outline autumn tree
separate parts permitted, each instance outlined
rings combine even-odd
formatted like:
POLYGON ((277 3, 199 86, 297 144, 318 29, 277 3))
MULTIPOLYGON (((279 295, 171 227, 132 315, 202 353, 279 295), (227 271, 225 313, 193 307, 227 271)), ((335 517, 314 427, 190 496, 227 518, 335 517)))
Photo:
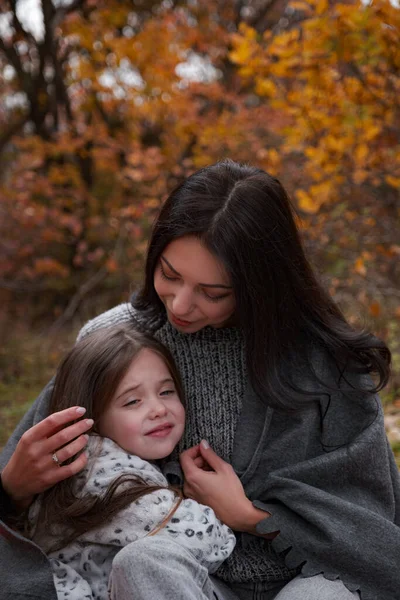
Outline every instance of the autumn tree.
POLYGON ((250 3, 209 0, 203 3, 75 0, 68 4, 42 0, 43 35, 39 37, 28 31, 18 13, 17 1, 7 0, 1 6, 8 23, 0 39, 1 121, 0 147, 4 168, 0 185, 2 258, 0 264, 0 289, 8 290, 9 298, 40 298, 41 306, 65 306, 70 302, 69 313, 75 310, 84 294, 102 285, 125 291, 142 257, 150 223, 168 191, 193 169, 228 155, 240 160, 255 159, 264 167, 275 173, 279 160, 269 128, 269 106, 256 106, 241 92, 236 70, 228 55, 231 33, 236 31, 243 15, 249 24, 265 21, 269 8, 269 2, 250 3), (195 77, 185 74, 185 68, 197 71, 195 77))
POLYGON ((400 316, 399 270, 400 164, 400 10, 388 0, 379 0, 369 3, 353 1, 343 3, 324 0, 294 0, 286 9, 287 25, 284 31, 278 29, 261 32, 242 23, 239 33, 233 36, 233 46, 230 58, 238 66, 244 88, 250 89, 273 110, 280 121, 278 129, 281 139, 279 148, 283 161, 283 178, 289 174, 290 186, 302 213, 307 238, 314 242, 314 248, 324 252, 324 266, 331 260, 332 274, 340 276, 340 280, 333 277, 332 292, 346 288, 362 300, 368 296, 371 315, 378 316, 381 309, 391 310, 385 301, 389 298, 394 311, 400 316))
POLYGON ((257 164, 282 178, 298 205, 306 242, 327 276, 326 281, 338 300, 357 297, 377 316, 383 304, 398 308, 399 246, 393 225, 399 214, 399 9, 381 0, 368 5, 357 2, 290 2, 207 0, 201 2, 110 0, 75 0, 68 3, 42 0, 43 35, 37 36, 27 30, 15 0, 3 0, 1 8, 8 25, 0 30, 0 146, 3 169, 0 177, 0 292, 3 304, 23 310, 36 301, 42 312, 59 307, 67 319, 92 290, 111 293, 110 302, 125 296, 141 264, 150 224, 168 191, 195 169, 226 156, 257 164))

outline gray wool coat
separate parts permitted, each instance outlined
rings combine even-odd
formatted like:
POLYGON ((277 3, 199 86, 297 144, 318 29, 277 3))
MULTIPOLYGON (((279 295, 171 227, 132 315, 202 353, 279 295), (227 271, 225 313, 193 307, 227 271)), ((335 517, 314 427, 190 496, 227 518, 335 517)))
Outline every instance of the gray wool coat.
MULTIPOLYGON (((361 600, 400 600, 400 477, 384 430, 383 411, 378 397, 370 392, 355 393, 352 382, 362 383, 359 373, 346 372, 346 378, 340 377, 336 367, 322 351, 318 349, 312 366, 319 377, 314 379, 305 373, 299 373, 298 385, 317 394, 316 400, 294 415, 282 414, 261 403, 250 387, 246 388, 242 414, 237 425, 232 463, 240 477, 246 493, 256 506, 272 514, 257 525, 258 534, 281 531, 273 542, 274 549, 284 555, 288 568, 300 568, 305 577, 321 573, 328 579, 340 578, 351 591, 360 590, 361 600)), ((51 571, 46 558, 39 548, 6 526, 7 498, 0 488, 0 550, 1 572, 0 599, 40 598, 44 600, 56 600, 51 571)), ((46 416, 51 385, 49 384, 19 424, 0 457, 0 469, 5 465, 23 432, 46 416)), ((255 537, 243 533, 238 543, 244 545, 253 543, 255 537)), ((116 321, 126 321, 128 317, 121 314, 116 321)))

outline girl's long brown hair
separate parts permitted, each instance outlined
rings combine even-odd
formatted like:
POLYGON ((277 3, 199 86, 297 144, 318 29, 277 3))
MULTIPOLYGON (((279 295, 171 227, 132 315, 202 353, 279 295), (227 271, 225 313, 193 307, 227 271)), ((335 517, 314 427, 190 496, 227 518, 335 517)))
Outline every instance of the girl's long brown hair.
MULTIPOLYGON (((154 338, 134 330, 128 325, 120 325, 99 330, 89 334, 74 346, 61 363, 57 372, 50 402, 50 414, 72 406, 78 405, 86 408, 85 418, 92 418, 95 424, 93 430, 96 434, 95 426, 114 394, 121 380, 135 357, 142 349, 147 348, 157 353, 165 363, 173 379, 179 398, 183 401, 183 390, 180 376, 170 352, 154 338)), ((137 476, 123 474, 114 480, 103 495, 97 496, 91 494, 77 495, 76 490, 76 476, 60 482, 42 494, 41 503, 35 534, 43 528, 44 532, 56 532, 57 544, 49 549, 53 551, 66 545, 80 535, 101 525, 115 516, 121 510, 139 498, 164 487, 150 485, 137 476)), ((182 498, 182 492, 176 488, 170 488, 176 492, 178 503, 182 498)), ((25 532, 29 534, 29 523, 26 522, 25 532)), ((98 455, 95 451, 91 461, 98 455)), ((99 437, 99 451, 102 444, 99 437)))

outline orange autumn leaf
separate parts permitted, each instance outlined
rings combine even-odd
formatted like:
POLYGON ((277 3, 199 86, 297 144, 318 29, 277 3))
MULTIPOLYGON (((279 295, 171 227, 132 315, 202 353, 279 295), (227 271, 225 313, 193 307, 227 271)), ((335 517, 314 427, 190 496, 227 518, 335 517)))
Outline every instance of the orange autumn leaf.
POLYGON ((360 275, 365 276, 367 271, 366 270, 365 264, 363 258, 359 257, 356 261, 354 265, 354 271, 360 275))
POLYGON ((117 271, 118 269, 118 265, 117 261, 113 258, 110 258, 106 261, 105 266, 106 268, 109 273, 113 273, 117 271))
POLYGON ((380 305, 376 300, 369 305, 369 314, 375 318, 380 316, 381 312, 381 307, 380 305))

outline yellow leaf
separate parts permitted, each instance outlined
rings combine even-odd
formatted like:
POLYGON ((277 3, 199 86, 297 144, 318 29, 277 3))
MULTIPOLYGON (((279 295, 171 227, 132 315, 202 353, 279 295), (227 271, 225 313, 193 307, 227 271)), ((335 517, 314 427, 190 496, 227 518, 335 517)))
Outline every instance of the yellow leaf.
POLYGON ((358 169, 353 173, 352 177, 353 181, 356 185, 360 185, 361 184, 366 180, 368 176, 368 172, 366 170, 362 169, 358 169))
POLYGON ((391 186, 395 188, 400 188, 400 177, 394 177, 390 175, 388 175, 385 177, 385 181, 391 186))
POLYGON ((308 193, 303 190, 298 190, 296 193, 299 203, 299 208, 305 212, 312 214, 318 213, 320 206, 308 193))
POLYGON ((364 136, 365 141, 370 141, 378 135, 381 131, 381 127, 377 126, 371 126, 366 129, 364 136))
POLYGON ((244 35, 247 39, 254 40, 256 39, 258 34, 257 33, 256 29, 248 25, 244 22, 241 22, 239 26, 239 30, 242 35, 244 35))
POLYGON ((256 86, 256 94, 260 95, 261 96, 266 96, 268 97, 276 95, 276 87, 274 83, 269 79, 258 79, 256 86))
POLYGON ((327 12, 327 11, 329 7, 328 0, 318 0, 315 4, 316 14, 320 16, 327 12))
POLYGON ((311 14, 312 12, 311 6, 306 2, 301 0, 293 0, 295 1, 289 3, 289 8, 311 14))
POLYGON ((368 155, 368 148, 366 144, 361 144, 356 148, 355 155, 356 162, 361 165, 364 164, 365 160, 368 155))
POLYGON ((356 261, 354 267, 355 272, 363 276, 367 275, 366 274, 366 268, 364 262, 364 261, 360 256, 356 261))

